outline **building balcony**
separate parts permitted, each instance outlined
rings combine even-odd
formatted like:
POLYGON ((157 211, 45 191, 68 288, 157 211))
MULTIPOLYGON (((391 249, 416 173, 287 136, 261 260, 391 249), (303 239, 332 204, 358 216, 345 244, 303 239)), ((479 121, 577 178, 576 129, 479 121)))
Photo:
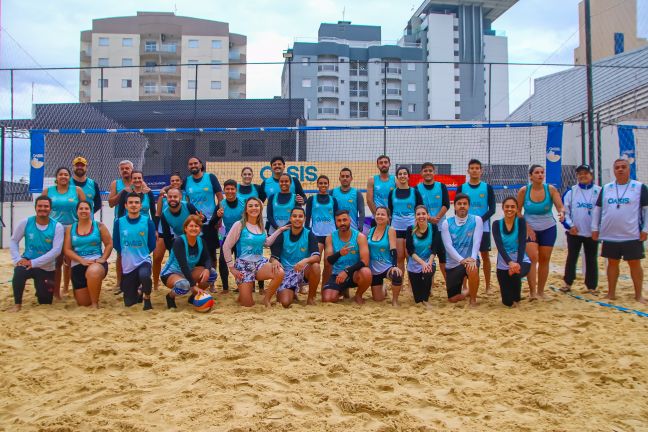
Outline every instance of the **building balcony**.
POLYGON ((140 91, 140 96, 153 95, 157 96, 162 95, 166 95, 175 96, 178 91, 177 86, 157 85, 144 85, 140 91))
POLYGON ((339 75, 339 68, 337 65, 333 65, 321 64, 322 65, 318 65, 318 71, 317 76, 327 76, 338 77, 339 75))
POLYGON ((142 43, 140 47, 140 56, 153 56, 176 57, 180 57, 181 52, 181 48, 179 44, 175 43, 150 44, 142 43))
POLYGON ((402 75, 402 71, 401 68, 395 67, 386 67, 388 68, 383 68, 381 69, 381 73, 384 77, 386 75, 387 79, 394 79, 401 80, 402 75))
POLYGON ((357 97, 363 98, 367 98, 368 96, 369 91, 367 90, 350 90, 350 94, 349 92, 350 97, 358 98, 357 97))
POLYGON ((237 84, 244 84, 246 81, 246 74, 238 71, 231 71, 230 69, 229 74, 229 79, 232 83, 237 84))
POLYGON ((169 65, 165 66, 158 66, 160 75, 171 76, 180 76, 180 69, 178 66, 172 65, 169 65))
POLYGON ((334 119, 338 118, 339 113, 339 109, 334 107, 321 107, 319 108, 318 109, 318 118, 321 119, 334 119))
POLYGON ((388 117, 402 117, 402 110, 400 109, 387 109, 385 114, 385 110, 382 111, 382 115, 388 117))
POLYGON ((369 111, 365 110, 355 111, 357 110, 351 110, 350 113, 350 118, 368 118, 369 116, 369 111))
POLYGON ((401 89, 391 89, 387 89, 382 91, 383 96, 388 100, 402 100, 402 93, 401 89))
POLYGON ((88 50, 81 50, 80 55, 80 61, 83 63, 90 63, 91 61, 91 52, 88 50))
POLYGON ((338 98, 339 96, 339 88, 336 86, 332 86, 324 85, 322 86, 318 86, 317 88, 317 92, 319 97, 327 97, 338 98))
POLYGON ((228 97, 230 99, 245 99, 246 97, 246 93, 242 92, 229 92, 228 97))
POLYGON ((228 58, 231 62, 240 63, 245 63, 247 62, 246 58, 246 54, 242 53, 238 51, 230 51, 228 57, 228 58))
POLYGON ((89 70, 81 70, 80 75, 80 79, 82 82, 86 81, 89 83, 87 84, 82 84, 85 85, 89 85, 91 79, 91 75, 89 70))
POLYGON ((365 67, 365 69, 350 69, 350 76, 355 77, 367 77, 368 75, 368 71, 365 67))

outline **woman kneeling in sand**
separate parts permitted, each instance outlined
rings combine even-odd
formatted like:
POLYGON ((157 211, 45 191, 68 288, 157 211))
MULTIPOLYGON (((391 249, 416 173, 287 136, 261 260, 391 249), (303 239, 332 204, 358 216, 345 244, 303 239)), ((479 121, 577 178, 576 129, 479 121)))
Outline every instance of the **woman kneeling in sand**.
POLYGON ((113 245, 111 235, 104 224, 93 219, 93 214, 89 201, 79 201, 76 207, 76 212, 78 220, 66 228, 64 243, 64 255, 71 260, 71 277, 74 295, 78 305, 97 308, 100 295, 102 282, 106 275, 108 267, 107 260, 113 249, 113 245), (102 243, 104 248, 102 253, 102 243))
POLYGON ((183 234, 174 240, 169 259, 161 272, 161 280, 171 291, 166 295, 167 308, 176 308, 175 297, 185 295, 192 292, 188 302, 191 303, 195 295, 202 293, 205 288, 215 281, 217 275, 210 257, 206 243, 200 235, 202 226, 202 217, 195 215, 189 215, 183 223, 183 234))
POLYGON ((291 227, 287 225, 278 228, 269 238, 264 228, 262 212, 263 206, 262 201, 255 197, 251 197, 247 200, 241 221, 236 221, 231 228, 221 249, 230 272, 235 278, 238 285, 239 293, 238 302, 243 306, 250 307, 254 305, 253 290, 255 280, 270 280, 270 284, 265 291, 263 302, 266 306, 270 306, 273 297, 284 276, 284 272, 280 265, 272 265, 267 258, 263 256, 263 247, 272 245, 276 237, 291 227), (232 256, 232 250, 236 246, 236 261, 232 256))

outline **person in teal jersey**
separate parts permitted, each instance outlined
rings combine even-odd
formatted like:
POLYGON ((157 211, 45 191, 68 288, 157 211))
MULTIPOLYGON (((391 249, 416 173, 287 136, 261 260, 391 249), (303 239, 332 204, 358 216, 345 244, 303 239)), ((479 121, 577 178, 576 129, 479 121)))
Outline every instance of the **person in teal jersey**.
MULTIPOLYGON (((66 227, 76 221, 76 206, 79 201, 85 200, 85 195, 82 189, 71 182, 71 173, 69 169, 65 167, 60 167, 56 170, 55 179, 55 185, 47 188, 43 191, 43 195, 51 197, 52 203, 52 209, 50 217, 66 227)), ((63 295, 67 295, 69 290, 70 276, 70 262, 61 254, 58 258, 56 264, 55 284, 54 293, 55 298, 60 299, 61 279, 63 276, 63 295)))
POLYGON ((340 171, 339 178, 340 186, 331 190, 331 195, 337 200, 339 209, 348 210, 351 218, 351 227, 363 232, 365 216, 365 203, 363 195, 361 191, 351 186, 353 179, 353 175, 351 169, 345 167, 340 171))
MULTIPOLYGON (((109 189, 108 203, 111 208, 114 208, 114 215, 116 220, 119 210, 118 206, 122 193, 128 194, 131 190, 131 174, 134 168, 133 163, 129 160, 122 160, 118 165, 119 178, 111 182, 109 189)), ((115 291, 115 295, 121 293, 120 284, 122 271, 121 266, 121 257, 118 252, 116 259, 116 275, 117 287, 115 291)))
MULTIPOLYGON (((223 223, 226 237, 234 223, 241 220, 245 207, 245 202, 238 197, 238 193, 237 182, 232 179, 228 179, 223 186, 225 199, 219 203, 217 215, 223 223)), ((224 292, 229 292, 229 271, 222 248, 221 248, 218 265, 224 292)))
POLYGON ((477 305, 476 299, 479 286, 479 248, 484 225, 479 216, 469 214, 470 200, 469 196, 465 194, 456 194, 454 204, 455 216, 447 218, 441 225, 440 232, 447 256, 446 269, 446 288, 449 302, 455 303, 466 298, 463 288, 464 280, 468 279, 469 306, 473 307, 477 305))
MULTIPOLYGON (((280 192, 280 186, 279 181, 282 174, 284 174, 286 165, 284 158, 281 156, 275 156, 271 159, 270 164, 272 175, 263 181, 259 187, 259 198, 264 201, 272 196, 280 192)), ((306 197, 302 185, 298 178, 292 176, 292 181, 290 187, 290 192, 296 194, 297 203, 301 206, 305 205, 306 197)))
POLYGON ((547 299, 544 289, 548 278, 550 260, 557 235, 557 228, 552 209, 555 205, 560 222, 564 222, 564 210, 562 200, 559 192, 554 186, 545 184, 545 169, 539 165, 532 165, 529 170, 530 183, 520 189, 517 196, 518 204, 518 214, 525 217, 527 228, 527 240, 526 251, 531 261, 531 268, 527 277, 529 282, 530 300, 547 299))
POLYGON ((151 310, 152 306, 150 297, 152 289, 152 281, 151 277, 152 265, 151 254, 155 248, 156 242, 155 226, 152 220, 148 217, 140 214, 141 204, 141 195, 132 191, 127 197, 126 206, 128 214, 115 220, 113 230, 113 241, 114 249, 120 253, 122 260, 121 288, 125 306, 129 307, 143 300, 145 310, 151 310))
POLYGON ((530 261, 525 253, 526 243, 526 221, 518 216, 518 204, 515 197, 506 197, 501 204, 505 217, 493 223, 493 238, 498 251, 497 262, 497 278, 499 283, 502 303, 510 307, 517 307, 521 299, 522 278, 526 276, 530 268, 530 261))
MULTIPOLYGON (((450 207, 450 203, 448 190, 445 184, 435 180, 436 168, 434 164, 430 162, 425 162, 421 165, 420 174, 423 180, 417 187, 429 214, 428 219, 438 229, 445 218, 445 216, 450 207)), ((445 280, 445 274, 446 254, 441 241, 438 245, 437 254, 440 270, 445 280)))
POLYGON ((294 193, 290 192, 290 187, 294 178, 285 173, 280 175, 279 182, 280 188, 279 192, 269 197, 268 198, 267 215, 268 221, 267 225, 268 229, 268 233, 273 234, 277 229, 289 223, 290 213, 293 208, 299 205, 297 197, 299 196, 294 193))
POLYGON ((191 203, 182 202, 182 191, 177 188, 171 188, 166 191, 168 207, 161 213, 158 226, 158 237, 155 250, 153 254, 153 285, 155 290, 158 289, 160 277, 161 265, 167 250, 171 250, 174 239, 183 233, 182 226, 189 215, 199 215, 203 221, 204 219, 191 203))
POLYGON ((369 266, 372 275, 371 286, 373 301, 383 301, 386 296, 386 289, 384 286, 384 279, 390 279, 392 291, 392 306, 399 306, 398 300, 402 286, 403 274, 397 265, 397 237, 396 232, 389 224, 389 208, 380 206, 376 208, 375 219, 376 225, 371 228, 367 236, 369 255, 369 266))
POLYGON ((290 230, 287 230, 275 240, 271 247, 271 256, 270 261, 273 265, 278 262, 283 267, 284 277, 277 291, 277 300, 286 308, 290 307, 294 300, 299 289, 304 286, 308 285, 307 305, 314 305, 317 290, 320 280, 320 253, 315 235, 309 229, 304 228, 305 218, 305 213, 302 207, 296 207, 291 211, 290 220, 290 230))
POLYGON ((354 300, 358 304, 364 304, 363 294, 370 286, 372 279, 371 271, 368 267, 370 260, 367 237, 363 234, 351 228, 350 216, 346 210, 338 210, 335 216, 337 230, 328 236, 326 240, 325 257, 332 267, 332 274, 322 289, 322 302, 337 302, 342 294, 350 288, 357 287, 354 300))
POLYGON ((272 236, 268 237, 264 228, 263 219, 263 203, 259 198, 251 197, 246 202, 245 210, 240 221, 235 222, 231 228, 223 244, 223 252, 230 272, 236 279, 239 292, 238 301, 241 306, 250 307, 254 305, 253 289, 255 280, 270 280, 269 286, 265 291, 263 302, 266 307, 272 306, 271 301, 283 279, 284 272, 279 263, 270 263, 268 259, 263 256, 263 247, 272 245, 277 236, 290 228, 289 226, 280 227, 272 236), (236 247, 236 261, 232 256, 232 251, 236 247))
POLYGON ((436 226, 429 222, 429 214, 425 205, 418 205, 415 210, 416 219, 414 224, 408 228, 406 240, 407 244, 408 259, 407 270, 411 288, 415 303, 423 303, 427 308, 431 308, 429 301, 432 289, 436 267, 434 260, 437 253, 440 236, 436 226))
MULTIPOLYGON (((157 226, 156 205, 156 201, 152 190, 145 186, 143 172, 138 170, 133 170, 131 175, 132 181, 130 189, 131 191, 140 195, 142 204, 140 214, 149 216, 157 226)), ((127 194, 122 192, 118 209, 118 217, 123 217, 126 213, 125 207, 127 194)))
POLYGON ((388 196, 388 207, 391 213, 391 226, 396 230, 397 236, 397 264, 402 273, 405 269, 404 266, 406 254, 406 235, 407 229, 414 224, 415 218, 415 208, 423 203, 422 198, 417 188, 410 187, 409 182, 410 173, 408 168, 404 167, 399 167, 396 172, 396 176, 397 180, 396 187, 388 196))
POLYGON ((181 186, 182 188, 183 178, 179 172, 175 172, 170 175, 169 180, 169 185, 164 186, 159 192, 159 193, 156 205, 156 215, 159 221, 162 212, 168 208, 168 204, 167 195, 168 190, 172 188, 176 188, 180 190, 181 196, 181 202, 186 204, 188 202, 186 196, 182 193, 181 186))
POLYGON ((52 304, 54 291, 55 267, 56 258, 61 254, 64 237, 64 226, 50 217, 52 198, 42 195, 35 199, 35 216, 29 217, 18 224, 13 231, 10 243, 10 252, 14 268, 12 280, 12 287, 14 299, 14 306, 8 311, 17 312, 21 310, 26 280, 33 279, 36 297, 39 304, 52 304), (25 247, 23 253, 20 253, 19 244, 24 237, 25 247))
POLYGON ((199 158, 194 156, 188 159, 188 169, 191 175, 186 178, 182 187, 188 199, 202 214, 207 219, 202 229, 202 234, 207 246, 213 263, 216 263, 216 251, 219 246, 219 240, 216 211, 217 205, 223 198, 222 188, 215 174, 205 172, 206 168, 204 164, 199 158))
POLYGON ((237 197, 245 203, 249 197, 260 197, 260 190, 261 186, 252 183, 254 176, 253 171, 251 167, 244 167, 241 171, 241 182, 237 184, 237 197))
MULTIPOLYGON (((319 251, 321 256, 324 250, 326 237, 336 229, 334 216, 339 208, 337 200, 329 194, 329 178, 324 175, 320 175, 317 180, 318 194, 309 197, 307 201, 306 220, 306 225, 316 237, 318 244, 319 251)), ((323 279, 327 281, 332 271, 330 265, 325 260, 324 267, 323 279)))
POLYGON ((93 219, 92 207, 89 201, 79 201, 76 209, 78 221, 66 228, 63 250, 66 257, 71 261, 72 271, 72 284, 75 300, 79 306, 89 306, 95 309, 98 308, 102 282, 107 274, 108 266, 107 261, 113 249, 112 238, 108 229, 104 224, 93 219))
POLYGON ((490 230, 490 218, 495 214, 496 208, 496 204, 495 195, 492 186, 482 180, 483 170, 481 162, 476 159, 471 159, 468 164, 468 181, 457 188, 457 193, 463 193, 469 196, 470 200, 470 204, 469 213, 478 216, 482 219, 484 232, 482 238, 480 246, 481 263, 485 281, 485 291, 487 295, 491 293, 491 270, 492 268, 490 258, 491 243, 490 230))
POLYGON ((182 296, 191 293, 188 303, 192 303, 195 296, 203 293, 210 283, 216 279, 217 275, 210 258, 204 239, 200 236, 202 225, 202 218, 197 215, 189 215, 183 223, 183 233, 174 240, 169 259, 162 271, 162 281, 171 291, 166 295, 167 309, 177 308, 175 300, 176 296, 182 296))
POLYGON ((102 207, 101 191, 97 182, 87 176, 87 161, 83 156, 78 156, 72 160, 73 171, 73 176, 72 180, 74 184, 82 189, 85 195, 86 199, 91 205, 93 213, 100 211, 102 207))
POLYGON ((374 217, 377 206, 388 206, 388 199, 389 195, 396 187, 395 177, 389 174, 391 163, 390 159, 387 155, 382 155, 377 158, 377 166, 380 174, 369 177, 367 185, 367 204, 374 217))

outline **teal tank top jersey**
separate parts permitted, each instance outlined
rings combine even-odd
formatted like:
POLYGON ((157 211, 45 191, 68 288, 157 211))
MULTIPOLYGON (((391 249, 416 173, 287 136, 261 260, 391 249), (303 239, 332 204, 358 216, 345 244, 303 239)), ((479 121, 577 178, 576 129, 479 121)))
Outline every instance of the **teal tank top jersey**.
POLYGON ((334 189, 331 194, 337 201, 339 210, 348 210, 351 220, 351 227, 354 229, 358 229, 358 213, 357 192, 357 188, 350 188, 348 192, 343 192, 339 187, 334 189))
POLYGON ((545 195, 543 200, 539 202, 532 201, 530 196, 532 184, 528 184, 525 194, 524 201, 524 214, 527 224, 535 231, 542 231, 550 228, 556 225, 552 212, 553 201, 552 200, 548 184, 543 184, 544 192, 545 195))
POLYGON ((311 214, 311 229, 314 235, 319 236, 326 236, 332 233, 336 229, 334 211, 334 198, 328 194, 328 204, 322 204, 318 202, 317 195, 315 195, 311 201, 312 205, 311 214))
MULTIPOLYGON (((447 220, 449 233, 454 247, 461 257, 466 258, 471 256, 473 245, 473 238, 476 225, 475 216, 468 214, 466 223, 462 225, 457 225, 455 217, 452 217, 447 220)), ((449 254, 447 256, 447 268, 453 268, 461 264, 453 260, 449 254)))
POLYGON ((278 194, 274 194, 271 204, 273 207, 273 214, 275 222, 278 227, 282 227, 288 223, 290 218, 290 214, 292 210, 296 205, 296 196, 293 192, 290 198, 287 203, 281 205, 278 201, 278 194))
POLYGON ((232 208, 227 200, 223 200, 221 204, 223 208, 223 215, 222 219, 226 234, 228 233, 235 222, 241 220, 245 205, 245 201, 239 198, 236 199, 237 204, 236 207, 232 208))
POLYGON ((398 231, 405 231, 408 227, 413 225, 415 216, 416 198, 415 191, 413 188, 409 188, 409 197, 402 199, 397 197, 397 189, 395 189, 391 192, 391 196, 393 207, 392 221, 391 226, 398 231))
MULTIPOLYGON (((479 183, 478 187, 473 188, 468 181, 462 185, 462 192, 470 197, 470 204, 468 214, 482 217, 488 210, 488 185, 483 181, 479 183)), ((489 225, 487 221, 484 225, 484 232, 489 232, 489 225)))
POLYGON ((247 261, 257 261, 263 258, 263 247, 267 237, 265 231, 260 234, 255 234, 248 230, 247 226, 243 226, 239 239, 236 245, 237 258, 247 261))
POLYGON ((358 230, 351 229, 351 236, 349 242, 343 242, 339 237, 339 231, 335 230, 332 234, 332 244, 334 252, 338 252, 348 243, 351 247, 348 254, 339 258, 333 266, 332 270, 334 274, 338 274, 346 268, 360 261, 359 249, 357 240, 358 234, 358 230))
MULTIPOLYGON (((192 270, 195 268, 200 259, 203 249, 203 241, 201 237, 196 238, 198 249, 197 254, 193 255, 190 252, 189 246, 185 233, 179 237, 183 240, 185 253, 187 260, 188 267, 192 270)), ((169 258, 161 272, 161 275, 182 274, 182 272, 174 251, 172 247, 169 258)))
POLYGON ((211 177, 208 173, 203 173, 202 177, 197 181, 191 176, 186 179, 185 186, 185 191, 190 202, 209 220, 210 220, 217 206, 215 195, 211 181, 211 177))
POLYGON ((308 239, 310 231, 308 229, 304 228, 297 241, 291 241, 291 230, 286 230, 283 234, 283 249, 281 253, 281 263, 285 270, 292 270, 297 263, 309 256, 309 243, 308 239))
POLYGON ((127 215, 118 219, 118 227, 120 231, 121 252, 122 266, 124 274, 132 272, 140 265, 145 262, 151 263, 151 259, 148 248, 148 230, 150 218, 140 215, 135 223, 130 223, 127 215))
MULTIPOLYGON (((434 240, 433 235, 432 227, 431 223, 428 222, 425 237, 421 238, 417 234, 412 233, 415 254, 425 261, 429 260, 432 254, 431 246, 434 240)), ((407 270, 413 273, 421 273, 423 270, 421 264, 419 263, 411 257, 408 257, 407 270)))
POLYGON ((389 194, 395 189, 396 185, 394 176, 390 175, 387 181, 382 181, 379 175, 374 175, 374 187, 373 185, 374 193, 374 202, 376 207, 381 206, 387 207, 389 194))
POLYGON ((92 231, 86 235, 82 235, 78 234, 78 222, 73 223, 70 231, 72 248, 76 254, 83 258, 88 257, 100 257, 102 254, 102 246, 101 235, 98 223, 93 220, 92 223, 92 231))
POLYGON ((32 216, 28 218, 25 228, 24 236, 25 242, 25 249, 22 256, 27 259, 31 260, 40 257, 52 249, 56 230, 56 221, 50 217, 47 228, 42 231, 37 227, 36 220, 36 216, 32 216))
MULTIPOLYGON (((417 188, 423 199, 423 203, 431 216, 436 216, 441 209, 443 205, 443 194, 440 181, 435 181, 431 189, 427 189, 423 183, 418 183, 417 188)), ((445 216, 439 221, 442 222, 445 216)))
MULTIPOLYGON (((116 193, 118 194, 123 190, 125 189, 125 185, 122 179, 120 178, 116 180, 115 188, 116 186, 116 193)), ((121 206, 117 204, 114 209, 114 217, 117 218, 119 213, 119 210, 121 206)))
MULTIPOLYGON (((87 178, 85 185, 81 188, 85 195, 87 201, 90 205, 92 213, 94 211, 94 200, 96 193, 95 183, 93 179, 87 178)), ((71 182, 76 186, 76 181, 71 182)))
MULTIPOLYGON (((267 197, 278 194, 280 190, 279 182, 272 176, 265 180, 264 185, 264 191, 267 197)), ((290 193, 295 193, 295 188, 294 181, 291 181, 290 188, 290 193)))
POLYGON ((241 192, 240 186, 242 185, 238 184, 237 185, 237 198, 241 200, 244 204, 249 198, 253 197, 258 198, 258 191, 256 186, 255 185, 251 185, 250 191, 251 192, 246 194, 241 192))
POLYGON ((373 238, 376 227, 371 228, 368 235, 368 245, 370 257, 370 263, 369 265, 372 275, 380 274, 388 270, 393 266, 391 256, 388 233, 390 227, 388 224, 382 237, 377 240, 373 240, 373 238))
POLYGON ((186 219, 190 214, 190 213, 186 204, 180 203, 180 211, 176 214, 172 213, 168 206, 162 213, 174 236, 178 236, 183 235, 183 225, 186 219))
MULTIPOLYGON (((519 220, 516 216, 513 227, 510 233, 506 233, 506 225, 504 219, 498 221, 501 235, 504 249, 509 256, 513 261, 517 261, 519 226, 519 220)), ((497 261, 497 268, 503 270, 508 270, 508 262, 507 264, 498 252, 497 261)), ((524 262, 530 262, 525 253, 524 262)))
POLYGON ((70 184, 67 191, 62 194, 58 192, 56 186, 50 186, 48 189, 48 195, 52 201, 51 212, 50 217, 65 226, 70 225, 77 220, 76 207, 79 200, 77 195, 76 186, 70 184))

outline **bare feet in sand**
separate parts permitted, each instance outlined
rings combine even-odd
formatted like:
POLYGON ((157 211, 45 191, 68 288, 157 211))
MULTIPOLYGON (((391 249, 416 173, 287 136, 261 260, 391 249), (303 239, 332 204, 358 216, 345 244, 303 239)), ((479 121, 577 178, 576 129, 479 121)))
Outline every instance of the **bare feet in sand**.
POLYGON ((317 303, 315 303, 315 299, 314 298, 312 299, 307 299, 307 305, 313 306, 317 303))
POLYGON ((20 304, 16 304, 11 307, 12 308, 7 309, 7 312, 19 312, 21 310, 21 306, 20 304))
POLYGON ((639 298, 635 297, 635 298, 637 302, 644 304, 648 304, 648 300, 645 298, 641 296, 637 297, 639 298))
POLYGON ((612 294, 608 293, 605 297, 606 299, 611 300, 616 300, 616 296, 612 294))
POLYGON ((354 302, 360 305, 362 305, 366 302, 365 301, 362 297, 356 296, 354 296, 354 302))
POLYGON ((393 299, 392 299, 391 303, 393 307, 400 307, 400 305, 398 301, 399 300, 393 299))

